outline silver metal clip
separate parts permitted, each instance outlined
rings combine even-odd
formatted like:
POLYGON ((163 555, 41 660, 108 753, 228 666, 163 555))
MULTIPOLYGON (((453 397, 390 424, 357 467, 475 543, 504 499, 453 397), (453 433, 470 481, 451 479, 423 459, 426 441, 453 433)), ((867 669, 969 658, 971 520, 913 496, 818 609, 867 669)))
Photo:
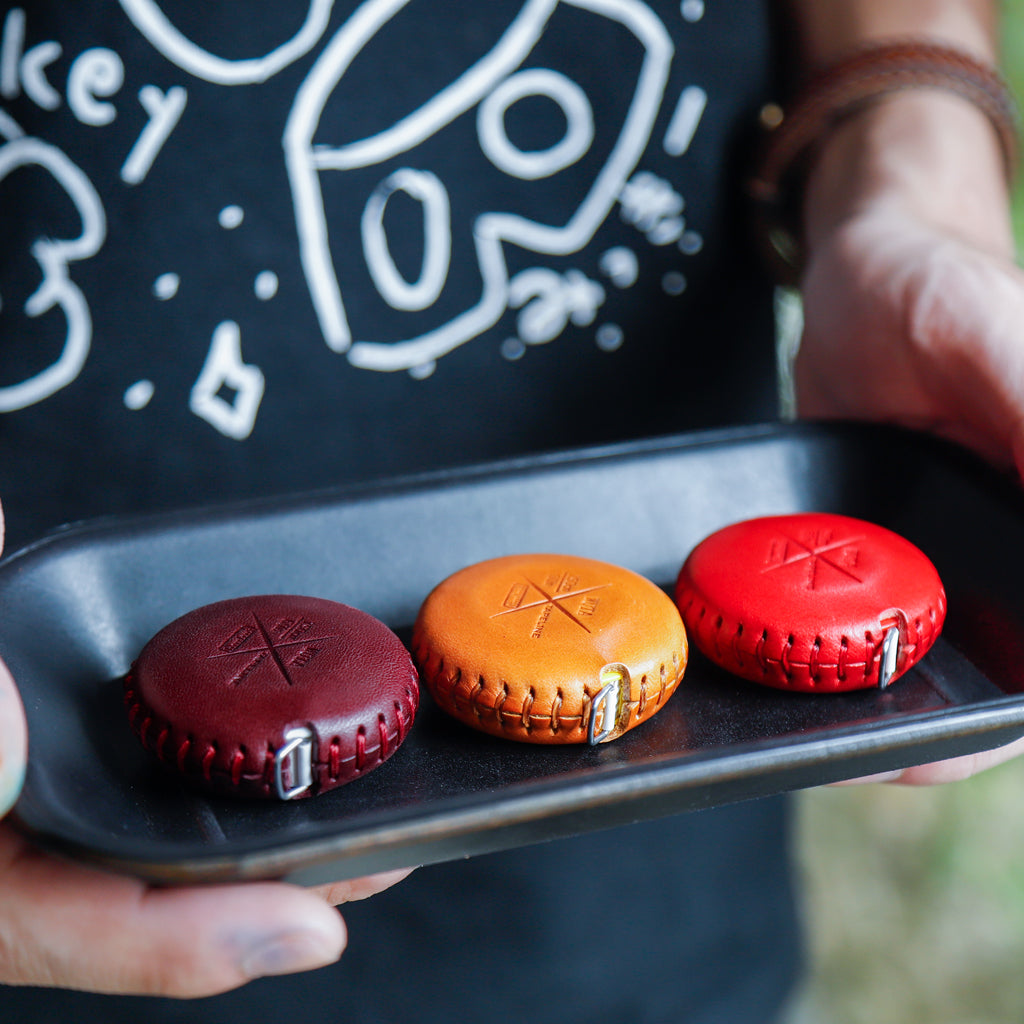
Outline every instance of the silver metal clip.
POLYGON ((285 743, 275 752, 274 781, 277 796, 282 800, 290 800, 306 792, 312 786, 313 733, 308 727, 295 727, 287 731, 284 736, 285 743), (290 779, 290 787, 285 785, 286 768, 290 779))
POLYGON ((892 681, 897 669, 900 633, 899 627, 894 625, 888 629, 884 638, 881 651, 878 686, 881 690, 887 688, 892 681))
POLYGON ((601 669, 599 677, 601 688, 592 701, 588 729, 588 744, 595 745, 609 739, 616 730, 630 692, 630 675, 626 666, 618 663, 610 663, 601 669), (600 716, 600 727, 597 725, 600 716))

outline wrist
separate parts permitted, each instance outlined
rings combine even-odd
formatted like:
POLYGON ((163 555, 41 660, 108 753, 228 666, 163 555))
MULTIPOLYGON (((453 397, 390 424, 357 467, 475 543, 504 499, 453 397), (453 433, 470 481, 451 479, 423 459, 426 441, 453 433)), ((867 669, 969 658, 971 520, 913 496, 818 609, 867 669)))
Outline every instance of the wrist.
POLYGON ((1013 256, 1013 240, 1009 215, 1009 190, 1004 149, 989 117, 965 98, 939 89, 911 89, 885 96, 848 117, 823 138, 807 168, 802 205, 803 235, 808 256, 843 222, 872 210, 889 215, 906 215, 952 233, 996 255, 1013 256))
POLYGON ((938 227, 953 228, 987 248, 1010 252, 1007 184, 1015 165, 1017 142, 1016 108, 1005 85, 991 64, 958 49, 919 39, 904 39, 863 46, 812 77, 784 110, 770 105, 761 112, 768 133, 750 190, 769 261, 784 282, 796 283, 806 263, 808 240, 816 244, 841 222, 864 210, 866 205, 902 201, 905 212, 926 217, 938 227))

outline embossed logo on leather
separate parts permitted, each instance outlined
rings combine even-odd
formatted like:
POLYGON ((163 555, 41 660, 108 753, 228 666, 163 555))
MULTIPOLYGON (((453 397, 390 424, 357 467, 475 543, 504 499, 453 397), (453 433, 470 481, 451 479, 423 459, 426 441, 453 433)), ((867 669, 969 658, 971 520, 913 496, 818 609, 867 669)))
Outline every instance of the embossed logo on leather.
POLYGON ((243 623, 218 646, 217 652, 208 656, 207 660, 232 658, 236 660, 227 663, 231 674, 225 681, 230 685, 239 686, 260 666, 268 663, 273 666, 273 674, 289 686, 295 686, 294 670, 307 667, 330 641, 340 640, 336 635, 308 636, 315 628, 314 622, 303 616, 289 616, 279 619, 268 628, 256 614, 252 613, 252 621, 243 623))
POLYGON ((524 575, 511 583, 503 599, 501 609, 493 614, 491 618, 529 612, 534 614, 522 616, 524 622, 530 624, 530 639, 541 639, 553 614, 560 614, 587 633, 592 632, 586 621, 594 619, 602 599, 596 592, 609 587, 609 582, 580 588, 580 576, 570 571, 557 569, 547 573, 540 583, 524 575))
POLYGON ((836 538, 833 530, 825 528, 794 537, 783 534, 770 540, 764 573, 784 571, 802 575, 805 589, 816 590, 825 586, 840 584, 846 586, 864 584, 863 576, 858 574, 858 567, 861 557, 860 545, 865 538, 861 535, 836 538))

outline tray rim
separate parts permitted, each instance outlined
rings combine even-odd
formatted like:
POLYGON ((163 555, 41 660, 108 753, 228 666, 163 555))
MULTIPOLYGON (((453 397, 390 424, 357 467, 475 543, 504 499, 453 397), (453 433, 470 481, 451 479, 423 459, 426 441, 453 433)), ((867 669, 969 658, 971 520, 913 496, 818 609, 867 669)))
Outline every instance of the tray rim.
MULTIPOLYGON (((707 785, 700 771, 705 765, 728 766, 712 783, 712 789, 752 779, 776 779, 814 767, 824 773, 815 788, 850 779, 849 765, 864 763, 863 776, 871 775, 871 760, 890 751, 884 742, 893 731, 901 734, 899 749, 908 753, 972 734, 1003 735, 1006 743, 1024 735, 1024 695, 1010 695, 988 701, 908 714, 875 725, 868 734, 851 724, 830 730, 828 735, 795 736, 784 745, 791 755, 781 770, 763 773, 763 762, 779 741, 773 737, 736 745, 723 755, 715 747, 689 755, 681 761, 645 769, 642 789, 628 766, 611 768, 570 791, 557 783, 535 782, 513 785, 502 795, 502 809, 517 808, 517 813, 504 815, 500 828, 489 832, 496 836, 539 819, 582 813, 614 805, 625 811, 632 805, 707 785)), ((386 825, 362 829, 355 843, 345 836, 331 836, 262 847, 241 855, 228 844, 208 856, 186 857, 170 861, 161 856, 118 856, 115 851, 47 835, 32 828, 13 810, 9 818, 22 834, 51 850, 100 867, 127 873, 158 884, 207 883, 278 878, 309 884, 352 877, 362 872, 346 869, 380 853, 373 847, 387 837, 386 864, 373 870, 413 866, 403 851, 429 852, 449 841, 481 834, 479 828, 494 811, 476 796, 447 798, 439 803, 449 805, 448 826, 435 832, 425 844, 414 814, 393 814, 398 820, 386 825)), ((755 792, 712 802, 698 801, 678 807, 680 812, 741 801, 790 790, 772 785, 763 793, 755 792)), ((440 852, 434 856, 413 858, 419 865, 452 858, 440 852)), ((506 847, 483 843, 468 856, 506 847)), ((906 765, 917 763, 917 758, 907 757, 906 765)))
MULTIPOLYGON (((203 528, 240 517, 256 518, 465 485, 523 473, 534 475, 615 460, 730 445, 824 438, 836 441, 899 434, 939 450, 944 461, 952 460, 972 474, 984 473, 987 488, 1007 486, 1009 480, 954 445, 913 431, 874 424, 802 423, 740 426, 542 453, 306 492, 126 516, 109 516, 70 524, 51 531, 0 560, 0 575, 20 571, 37 558, 45 559, 82 543, 139 536, 171 529, 203 528)), ((831 729, 826 737, 813 735, 787 737, 784 747, 799 754, 773 777, 805 765, 850 764, 836 746, 865 762, 889 749, 884 741, 894 730, 905 734, 899 749, 923 746, 951 735, 1013 733, 1008 739, 1024 733, 1024 694, 1010 694, 990 700, 896 716, 892 721, 875 722, 869 734, 851 725, 831 729), (910 744, 905 736, 927 723, 929 734, 910 744), (815 754, 827 743, 832 753, 815 754)), ((307 876, 325 862, 336 865, 359 855, 339 848, 348 844, 347 837, 318 837, 305 842, 294 839, 241 856, 220 846, 212 855, 168 862, 163 857, 122 857, 66 839, 44 836, 21 819, 17 804, 9 819, 22 831, 51 848, 90 862, 165 883, 219 881, 229 878, 275 877, 279 871, 307 876)), ((671 765, 646 770, 645 780, 656 774, 660 781, 646 787, 639 800, 701 785, 700 766, 710 762, 734 766, 730 779, 754 778, 767 748, 780 746, 778 737, 732 746, 727 756, 707 747, 671 765)), ((589 802, 570 801, 576 810, 618 801, 627 806, 635 796, 627 765, 585 783, 589 802)), ((524 806, 522 817, 509 816, 502 828, 562 812, 566 793, 539 800, 548 813, 538 814, 536 787, 531 783, 526 794, 503 795, 503 805, 524 806)), ((486 812, 486 807, 456 810, 446 836, 473 834, 473 819, 486 812)), ((402 814, 392 811, 392 833, 408 827, 402 814)))
MULTIPOLYGON (((192 504, 150 511, 109 514, 70 521, 47 530, 0 556, 0 573, 5 572, 10 563, 31 558, 50 547, 78 543, 81 539, 160 531, 172 527, 198 527, 241 516, 273 515, 293 510, 322 508, 391 496, 513 476, 520 473, 532 474, 644 455, 701 448, 822 433, 841 435, 858 432, 862 426, 872 430, 876 425, 838 422, 820 424, 806 421, 798 423, 764 423, 712 428, 589 446, 555 449, 537 453, 473 462, 331 486, 228 501, 192 504)), ((880 427, 915 436, 912 430, 880 427)))

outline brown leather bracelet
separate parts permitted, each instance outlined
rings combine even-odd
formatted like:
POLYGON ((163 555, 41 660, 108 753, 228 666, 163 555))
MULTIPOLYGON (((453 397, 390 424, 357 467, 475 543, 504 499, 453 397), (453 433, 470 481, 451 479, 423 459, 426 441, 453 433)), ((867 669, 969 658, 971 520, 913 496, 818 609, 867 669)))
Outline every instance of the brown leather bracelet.
POLYGON ((754 205, 755 222, 771 268, 782 284, 798 284, 804 261, 800 224, 803 180, 815 148, 839 123, 878 99, 904 89, 929 88, 948 90, 975 104, 991 121, 1002 146, 1008 179, 1014 178, 1017 159, 1017 107, 1004 80, 994 69, 958 49, 918 40, 878 43, 865 47, 812 77, 785 110, 772 103, 761 109, 761 121, 767 135, 756 172, 748 186, 754 205))

